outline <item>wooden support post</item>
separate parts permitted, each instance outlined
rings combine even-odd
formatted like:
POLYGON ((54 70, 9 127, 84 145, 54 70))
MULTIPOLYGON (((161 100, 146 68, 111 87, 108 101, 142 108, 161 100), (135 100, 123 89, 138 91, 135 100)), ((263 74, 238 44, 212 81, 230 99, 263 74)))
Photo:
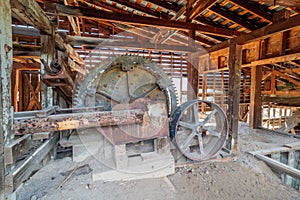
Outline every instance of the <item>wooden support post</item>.
POLYGON ((228 139, 227 146, 228 149, 232 149, 232 152, 236 155, 237 155, 238 149, 238 130, 239 114, 240 92, 240 86, 241 82, 240 80, 241 76, 242 54, 242 45, 237 44, 234 39, 232 42, 230 46, 229 55, 229 77, 228 100, 228 112, 227 110, 228 115, 229 135, 228 139))
POLYGON ((11 140, 14 136, 13 132, 12 117, 13 110, 11 106, 11 82, 12 60, 12 32, 11 23, 12 25, 11 16, 11 8, 10 1, 1 1, 0 6, 0 59, 0 200, 5 199, 5 175, 4 152, 4 148, 5 144, 11 140))
POLYGON ((250 127, 253 128, 257 128, 261 126, 262 116, 262 106, 261 89, 262 71, 262 67, 260 66, 253 66, 251 69, 251 82, 250 101, 250 127))
MULTIPOLYGON (((188 62, 187 70, 188 84, 188 89, 187 94, 188 100, 196 99, 198 96, 199 87, 198 89, 199 84, 198 65, 197 58, 193 57, 193 56, 190 52, 188 56, 189 57, 188 62)), ((191 30, 189 33, 189 45, 190 47, 194 47, 195 45, 195 31, 191 30)))
MULTIPOLYGON (((51 62, 54 58, 55 54, 55 42, 53 37, 48 35, 41 35, 41 59, 45 60, 49 67, 51 62)), ((53 91, 51 87, 47 87, 44 83, 42 83, 41 90, 42 108, 46 108, 52 106, 53 104, 53 91)), ((44 66, 45 65, 41 64, 41 75, 42 77, 45 73, 44 66)))

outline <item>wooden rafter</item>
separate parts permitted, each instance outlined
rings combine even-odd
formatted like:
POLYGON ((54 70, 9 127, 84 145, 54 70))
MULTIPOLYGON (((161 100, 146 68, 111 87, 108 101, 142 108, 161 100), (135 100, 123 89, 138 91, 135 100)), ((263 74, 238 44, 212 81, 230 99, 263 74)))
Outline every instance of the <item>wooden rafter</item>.
POLYGON ((198 1, 196 5, 194 6, 189 14, 188 19, 192 20, 196 18, 200 15, 207 9, 208 9, 215 4, 218 0, 213 0, 201 1, 202 0, 198 1))
POLYGON ((184 30, 194 30, 215 35, 220 35, 229 37, 233 37, 234 35, 238 35, 240 34, 236 31, 220 28, 215 27, 205 26, 199 24, 180 22, 166 19, 154 20, 156 18, 150 17, 133 16, 129 14, 109 13, 105 11, 98 12, 98 11, 94 9, 86 8, 85 9, 67 6, 57 4, 57 10, 59 15, 70 16, 76 16, 84 18, 98 20, 96 19, 104 20, 112 22, 119 22, 138 25, 151 26, 157 26, 165 28, 184 30))

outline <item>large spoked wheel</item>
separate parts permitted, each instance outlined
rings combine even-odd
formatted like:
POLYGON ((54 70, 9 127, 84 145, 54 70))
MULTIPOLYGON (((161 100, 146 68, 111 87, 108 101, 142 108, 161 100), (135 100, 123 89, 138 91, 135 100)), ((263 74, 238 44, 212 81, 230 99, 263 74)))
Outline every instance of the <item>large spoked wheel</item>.
POLYGON ((202 161, 210 158, 216 154, 222 147, 226 141, 228 130, 227 118, 223 110, 216 104, 211 102, 199 100, 194 100, 186 102, 176 109, 173 115, 173 119, 171 123, 171 136, 173 141, 182 154, 188 158, 192 160, 198 161, 202 161))

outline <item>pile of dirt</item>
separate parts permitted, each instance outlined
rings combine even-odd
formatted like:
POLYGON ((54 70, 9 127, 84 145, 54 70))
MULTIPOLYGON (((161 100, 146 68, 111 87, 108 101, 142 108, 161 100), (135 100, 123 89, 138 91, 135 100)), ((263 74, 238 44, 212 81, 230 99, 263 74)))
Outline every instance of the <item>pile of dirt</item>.
POLYGON ((192 165, 176 168, 176 173, 170 176, 164 178, 150 179, 131 181, 105 182, 99 181, 93 182, 91 176, 91 171, 87 169, 86 173, 79 173, 75 174, 64 184, 62 188, 58 188, 63 182, 70 170, 76 167, 76 163, 73 163, 70 158, 53 161, 43 168, 21 187, 17 193, 17 198, 22 200, 53 199, 104 199, 108 200, 121 199, 179 199, 208 199, 221 200, 243 199, 247 200, 260 199, 278 199, 293 200, 300 199, 300 192, 281 183, 279 178, 261 161, 257 160, 246 152, 256 150, 272 147, 300 140, 289 137, 252 130, 246 124, 241 124, 240 129, 239 146, 240 150, 238 158, 234 161, 228 161, 224 162, 216 161, 210 161, 192 165))

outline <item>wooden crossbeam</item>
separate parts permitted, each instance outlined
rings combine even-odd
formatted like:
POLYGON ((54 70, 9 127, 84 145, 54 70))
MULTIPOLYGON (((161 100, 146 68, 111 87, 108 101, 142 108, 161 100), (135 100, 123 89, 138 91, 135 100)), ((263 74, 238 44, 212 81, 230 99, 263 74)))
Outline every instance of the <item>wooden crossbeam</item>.
POLYGON ((161 50, 173 52, 196 52, 197 50, 196 48, 192 48, 187 46, 172 45, 156 44, 146 42, 132 41, 117 40, 100 38, 83 37, 73 36, 67 36, 67 41, 69 44, 76 45, 83 45, 96 46, 101 45, 101 47, 117 47, 128 48, 133 49, 131 48, 138 49, 159 50, 161 50))
MULTIPOLYGON (((300 15, 296 15, 284 21, 274 24, 255 30, 250 33, 245 34, 237 37, 237 43, 240 44, 245 44, 251 42, 257 41, 262 39, 267 38, 275 34, 283 32, 291 29, 300 26, 299 22, 300 20, 300 15)), ((232 41, 228 40, 207 49, 208 52, 212 52, 226 48, 228 48, 231 42, 232 41)))
POLYGON ((263 99, 264 102, 270 102, 275 103, 280 106, 299 106, 300 104, 300 96, 274 96, 276 97, 272 96, 264 96, 263 99))
POLYGON ((191 23, 188 23, 170 20, 164 19, 160 19, 158 20, 152 17, 131 16, 130 14, 112 13, 104 11, 98 12, 97 10, 89 8, 85 8, 85 9, 57 4, 56 8, 59 15, 68 16, 76 16, 89 19, 100 20, 104 20, 112 22, 119 22, 138 25, 151 26, 157 26, 159 27, 180 30, 194 30, 205 33, 209 33, 214 35, 218 35, 230 37, 234 37, 236 35, 240 35, 240 33, 236 31, 220 28, 191 23))

